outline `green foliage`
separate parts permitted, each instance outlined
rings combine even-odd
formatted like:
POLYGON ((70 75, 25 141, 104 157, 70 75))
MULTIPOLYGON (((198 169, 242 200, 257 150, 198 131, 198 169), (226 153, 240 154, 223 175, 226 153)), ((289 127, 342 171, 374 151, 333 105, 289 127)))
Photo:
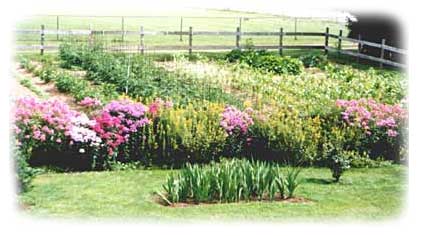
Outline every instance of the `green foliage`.
POLYGON ((60 73, 57 77, 56 81, 55 82, 57 88, 60 92, 67 93, 78 91, 82 90, 83 89, 88 86, 86 81, 82 79, 75 77, 68 73, 60 73))
POLYGON ((243 51, 239 49, 235 49, 227 54, 226 59, 230 62, 239 62, 244 63, 252 67, 260 70, 269 72, 277 74, 286 74, 297 75, 301 73, 303 69, 303 66, 301 61, 297 59, 286 56, 282 57, 271 54, 264 50, 254 50, 251 45, 250 47, 243 51))
POLYGON ((269 72, 272 72, 276 74, 285 74, 296 75, 300 74, 303 70, 303 66, 301 61, 295 58, 293 58, 286 56, 282 57, 273 55, 267 55, 259 57, 256 63, 253 67, 260 68, 261 70, 265 70, 269 72))
POLYGON ((25 147, 20 147, 12 146, 12 154, 15 161, 16 172, 16 176, 18 185, 18 189, 20 193, 22 193, 28 191, 32 186, 32 182, 37 172, 34 168, 30 167, 30 166, 27 161, 28 161, 30 151, 25 147))
POLYGON ((196 203, 217 201, 218 202, 237 202, 241 200, 249 201, 255 199, 261 200, 268 199, 272 201, 278 196, 281 200, 285 197, 286 193, 288 198, 294 197, 295 191, 299 184, 298 176, 300 172, 298 169, 289 170, 285 178, 283 177, 281 169, 276 165, 258 161, 251 161, 234 159, 232 160, 224 160, 220 163, 212 163, 207 166, 203 166, 187 164, 185 168, 181 170, 177 176, 170 175, 163 186, 165 194, 160 194, 167 203, 185 202, 192 201, 196 203))
POLYGON ((304 67, 308 68, 311 67, 315 67, 323 69, 328 63, 327 56, 319 54, 315 55, 316 54, 308 54, 306 55, 300 56, 299 58, 302 62, 304 66, 304 67))
POLYGON ((255 115, 255 125, 252 126, 250 132, 253 140, 247 151, 250 156, 283 162, 296 165, 301 164, 313 164, 315 159, 319 156, 319 143, 322 136, 322 122, 318 116, 312 117, 302 117, 299 112, 292 109, 286 109, 272 108, 271 113, 260 112, 255 115))
POLYGON ((48 64, 44 64, 42 67, 41 71, 40 72, 40 76, 39 74, 40 79, 46 83, 48 83, 55 80, 58 74, 58 73, 54 67, 52 65, 48 64))
POLYGON ((60 92, 72 94, 76 101, 80 101, 87 97, 95 98, 99 99, 103 101, 107 101, 118 98, 118 93, 117 93, 114 85, 110 84, 102 83, 96 86, 93 86, 87 81, 82 78, 74 76, 67 72, 61 72, 56 74, 55 85, 60 92))
POLYGON ((293 197, 296 190, 301 183, 301 181, 298 177, 301 171, 301 169, 295 168, 292 169, 288 169, 287 172, 284 183, 285 185, 285 189, 289 190, 288 191, 288 198, 289 198, 293 197))
POLYGON ((352 152, 347 152, 343 150, 341 146, 335 146, 330 143, 326 143, 323 145, 324 149, 326 158, 327 165, 330 169, 332 173, 332 177, 334 178, 335 182, 338 182, 344 171, 350 168, 350 157, 352 154, 352 152))
POLYGON ((184 105, 197 101, 225 102, 235 104, 240 104, 237 100, 227 93, 222 88, 191 76, 181 75, 169 72, 155 65, 151 59, 140 55, 114 54, 102 51, 100 45, 96 45, 89 47, 72 43, 67 43, 63 48, 60 59, 71 66, 79 66, 87 71, 86 78, 95 84, 106 83, 115 85, 117 92, 129 94, 132 98, 139 98, 143 100, 159 97, 164 98, 170 98, 177 103, 184 105))
POLYGON ((26 70, 31 73, 35 71, 36 70, 36 66, 29 58, 25 57, 21 56, 23 57, 20 57, 20 64, 21 68, 25 69, 26 70))
POLYGON ((38 96, 41 97, 46 97, 46 95, 40 90, 35 86, 34 85, 30 79, 26 78, 21 78, 19 82, 22 86, 26 87, 38 96))
POLYGON ((82 46, 80 46, 76 48, 74 45, 66 43, 62 44, 60 44, 59 49, 59 55, 60 59, 62 59, 61 67, 64 68, 69 69, 74 65, 81 65, 82 63, 81 55, 80 55, 76 49, 80 49, 78 48, 82 46))
POLYGON ((224 108, 221 104, 209 103, 195 105, 191 104, 184 107, 179 107, 162 111, 159 118, 154 120, 153 125, 149 126, 141 132, 146 136, 140 143, 138 148, 140 156, 146 161, 145 165, 167 165, 175 167, 180 167, 186 162, 193 162, 197 163, 208 162, 212 160, 217 160, 224 150, 226 137, 226 133, 220 125, 220 114, 224 108))

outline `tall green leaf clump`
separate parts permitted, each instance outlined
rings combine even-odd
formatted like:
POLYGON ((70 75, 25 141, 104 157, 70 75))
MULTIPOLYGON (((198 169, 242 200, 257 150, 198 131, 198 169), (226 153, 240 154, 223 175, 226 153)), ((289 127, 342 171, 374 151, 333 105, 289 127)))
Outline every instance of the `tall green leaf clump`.
POLYGON ((169 176, 163 186, 164 194, 160 194, 162 198, 167 204, 171 204, 179 202, 192 202, 196 203, 207 202, 237 202, 243 200, 247 201, 252 200, 270 200, 290 198, 294 197, 297 188, 301 182, 299 178, 300 169, 294 168, 286 170, 281 169, 278 165, 259 161, 252 161, 240 159, 235 159, 231 160, 223 160, 219 163, 214 162, 209 165, 204 166, 187 164, 178 174, 173 174, 169 176))

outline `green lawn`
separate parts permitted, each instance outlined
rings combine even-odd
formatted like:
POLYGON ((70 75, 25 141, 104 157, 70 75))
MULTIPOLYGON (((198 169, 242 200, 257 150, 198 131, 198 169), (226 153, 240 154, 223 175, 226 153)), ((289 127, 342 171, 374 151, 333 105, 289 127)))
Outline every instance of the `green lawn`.
POLYGON ((407 184, 406 176, 407 168, 403 166, 394 165, 385 167, 368 169, 353 169, 345 173, 340 183, 331 183, 331 175, 328 169, 312 168, 305 168, 300 176, 304 182, 298 189, 296 195, 312 200, 307 203, 263 202, 257 202, 205 205, 197 205, 181 208, 166 207, 154 202, 154 191, 159 190, 166 177, 171 171, 167 170, 135 170, 100 172, 70 173, 51 173, 39 175, 34 182, 34 188, 21 196, 21 200, 28 207, 27 211, 32 215, 43 216, 78 217, 98 217, 141 218, 151 220, 240 220, 281 221, 297 220, 314 221, 324 220, 345 222, 354 221, 381 220, 398 217, 404 206, 407 184))

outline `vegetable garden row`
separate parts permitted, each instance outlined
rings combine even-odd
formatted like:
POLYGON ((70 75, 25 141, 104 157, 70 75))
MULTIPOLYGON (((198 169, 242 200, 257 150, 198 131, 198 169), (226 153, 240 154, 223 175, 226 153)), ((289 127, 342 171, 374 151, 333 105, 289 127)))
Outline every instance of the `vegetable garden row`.
MULTIPOLYGON (((375 166, 380 159, 399 163, 406 160, 407 148, 406 141, 408 112, 405 100, 406 88, 406 78, 401 72, 369 69, 363 70, 332 63, 322 56, 309 55, 299 58, 281 57, 268 52, 249 49, 241 51, 234 50, 222 58, 212 62, 222 73, 201 75, 183 70, 169 71, 147 56, 104 52, 100 45, 89 46, 84 44, 65 43, 60 46, 59 59, 44 57, 35 62, 28 57, 22 57, 21 62, 22 67, 38 76, 46 83, 54 83, 59 91, 73 96, 80 109, 76 111, 60 101, 23 98, 17 100, 14 121, 14 134, 18 144, 16 148, 21 186, 25 188, 29 182, 34 166, 54 166, 67 170, 107 170, 117 163, 140 163, 145 166, 180 167, 187 163, 196 164, 217 162, 224 158, 245 158, 254 162, 225 163, 198 170, 199 166, 189 166, 191 173, 196 173, 195 181, 203 179, 193 196, 193 177, 179 176, 179 180, 169 179, 163 197, 170 202, 185 201, 188 195, 198 201, 208 201, 216 198, 222 201, 233 201, 266 195, 273 199, 278 191, 282 197, 289 192, 284 189, 292 185, 289 193, 293 194, 295 170, 289 173, 289 182, 278 175, 275 167, 264 163, 268 162, 292 166, 322 166, 330 168, 334 178, 338 181, 343 171, 351 167, 375 166), (229 170, 238 168, 235 189, 223 189, 217 180, 222 178, 224 167, 229 175, 229 170), (266 182, 253 187, 253 179, 261 165, 265 170, 266 182), (183 179, 191 184, 183 188, 178 185, 183 179), (75 75, 74 70, 85 70, 84 76, 75 75), (239 180, 249 175, 250 181, 239 180)), ((176 58, 177 63, 191 63, 185 58, 176 58)))

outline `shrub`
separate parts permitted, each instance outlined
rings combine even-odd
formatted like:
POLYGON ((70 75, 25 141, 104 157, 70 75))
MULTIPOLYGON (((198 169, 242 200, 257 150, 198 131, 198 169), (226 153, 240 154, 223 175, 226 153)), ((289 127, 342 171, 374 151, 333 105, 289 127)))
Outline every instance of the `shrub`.
POLYGON ((299 58, 302 62, 304 66, 304 67, 308 68, 311 67, 315 67, 323 69, 328 63, 327 57, 324 55, 318 55, 309 54, 301 56, 299 58))
POLYGON ((332 173, 332 177, 334 178, 335 182, 338 182, 344 171, 350 168, 350 161, 346 152, 343 151, 342 147, 337 147, 328 143, 329 144, 324 144, 325 153, 327 164, 327 165, 330 169, 332 173))
POLYGON ((84 115, 70 109, 65 103, 55 100, 39 101, 33 98, 24 98, 16 100, 16 109, 14 119, 14 133, 18 146, 30 160, 33 152, 38 150, 43 151, 60 151, 74 150, 92 153, 99 144, 100 141, 95 132, 90 128, 93 121, 84 115))
POLYGON ((81 51, 82 47, 82 45, 67 43, 61 43, 59 47, 59 56, 62 61, 61 66, 62 67, 68 69, 75 65, 79 65, 79 67, 82 63, 81 57, 79 51, 81 51))
POLYGON ((298 164, 312 164, 319 153, 319 142, 323 132, 322 121, 319 116, 311 117, 301 116, 299 112, 294 109, 286 108, 266 107, 259 111, 256 111, 254 115, 254 124, 250 129, 251 142, 246 151, 248 156, 270 160, 297 165, 298 164))
POLYGON ((130 136, 138 132, 140 128, 150 123, 149 119, 146 116, 147 107, 140 103, 134 103, 128 100, 121 100, 119 101, 113 101, 107 104, 95 119, 95 124, 93 125, 93 129, 107 146, 107 151, 110 156, 112 156, 120 145, 128 141, 130 136))
POLYGON ((288 198, 294 197, 294 193, 300 182, 298 178, 300 171, 296 169, 289 171, 285 178, 280 168, 276 165, 263 162, 242 160, 235 159, 233 160, 224 160, 218 164, 214 162, 207 166, 193 165, 189 164, 176 175, 170 175, 163 186, 164 194, 160 194, 163 199, 169 204, 192 201, 196 203, 205 202, 236 202, 242 200, 252 200, 256 199, 261 200, 266 199, 273 200, 277 197, 283 199, 286 194, 288 198))
MULTIPOLYGON (((159 115, 153 119, 153 124, 145 130, 145 139, 142 140, 139 151, 141 156, 155 164, 161 165, 180 166, 187 162, 193 162, 197 163, 206 162, 217 159, 224 151, 227 134, 220 125, 221 114, 223 109, 223 105, 212 103, 207 103, 203 104, 189 105, 185 107, 179 107, 160 109, 159 115)), ((149 110, 152 110, 150 105, 149 110)))
POLYGON ((226 58, 229 62, 233 62, 238 61, 246 64, 254 68, 273 73, 278 74, 288 74, 297 75, 301 73, 303 69, 303 66, 301 61, 297 59, 286 56, 282 57, 271 54, 268 52, 263 50, 257 51, 251 48, 244 51, 237 49, 232 50, 231 52, 227 54, 226 58))
POLYGON ((303 66, 301 61, 295 58, 293 58, 286 56, 282 57, 273 55, 266 55, 258 58, 257 62, 253 66, 260 69, 277 74, 284 74, 297 75, 301 73, 303 69, 303 66))
POLYGON ((251 108, 248 108, 243 112, 235 108, 236 107, 227 106, 224 110, 221 116, 222 116, 220 124, 224 129, 228 135, 226 143, 227 143, 226 150, 226 155, 231 156, 237 156, 241 155, 244 148, 251 140, 248 135, 249 127, 254 124, 253 120, 251 116, 253 111, 251 108))
POLYGON ((56 71, 52 66, 47 64, 48 65, 43 65, 39 76, 41 80, 45 82, 45 83, 49 83, 51 81, 55 80, 57 76, 57 72, 56 71))
POLYGON ((76 101, 79 102, 83 100, 84 98, 88 97, 98 99, 102 101, 110 101, 115 99, 118 97, 118 93, 116 92, 116 88, 113 84, 102 83, 98 85, 92 85, 87 81, 82 78, 76 77, 68 73, 62 72, 64 73, 58 73, 55 81, 55 85, 60 92, 72 94, 76 101))
POLYGON ((70 93, 72 91, 78 91, 84 88, 86 84, 81 84, 84 82, 80 82, 81 80, 76 78, 71 75, 67 73, 60 73, 57 77, 56 83, 55 84, 57 88, 60 92, 66 93, 70 93))
POLYGON ((338 108, 343 109, 342 118, 346 125, 352 127, 361 132, 362 144, 359 148, 365 148, 365 151, 376 156, 382 156, 388 159, 398 162, 406 157, 402 155, 404 146, 399 143, 404 141, 399 136, 400 132, 406 133, 407 126, 406 124, 408 116, 407 110, 400 104, 391 105, 379 103, 371 99, 360 99, 358 100, 337 100, 336 104, 338 108))

